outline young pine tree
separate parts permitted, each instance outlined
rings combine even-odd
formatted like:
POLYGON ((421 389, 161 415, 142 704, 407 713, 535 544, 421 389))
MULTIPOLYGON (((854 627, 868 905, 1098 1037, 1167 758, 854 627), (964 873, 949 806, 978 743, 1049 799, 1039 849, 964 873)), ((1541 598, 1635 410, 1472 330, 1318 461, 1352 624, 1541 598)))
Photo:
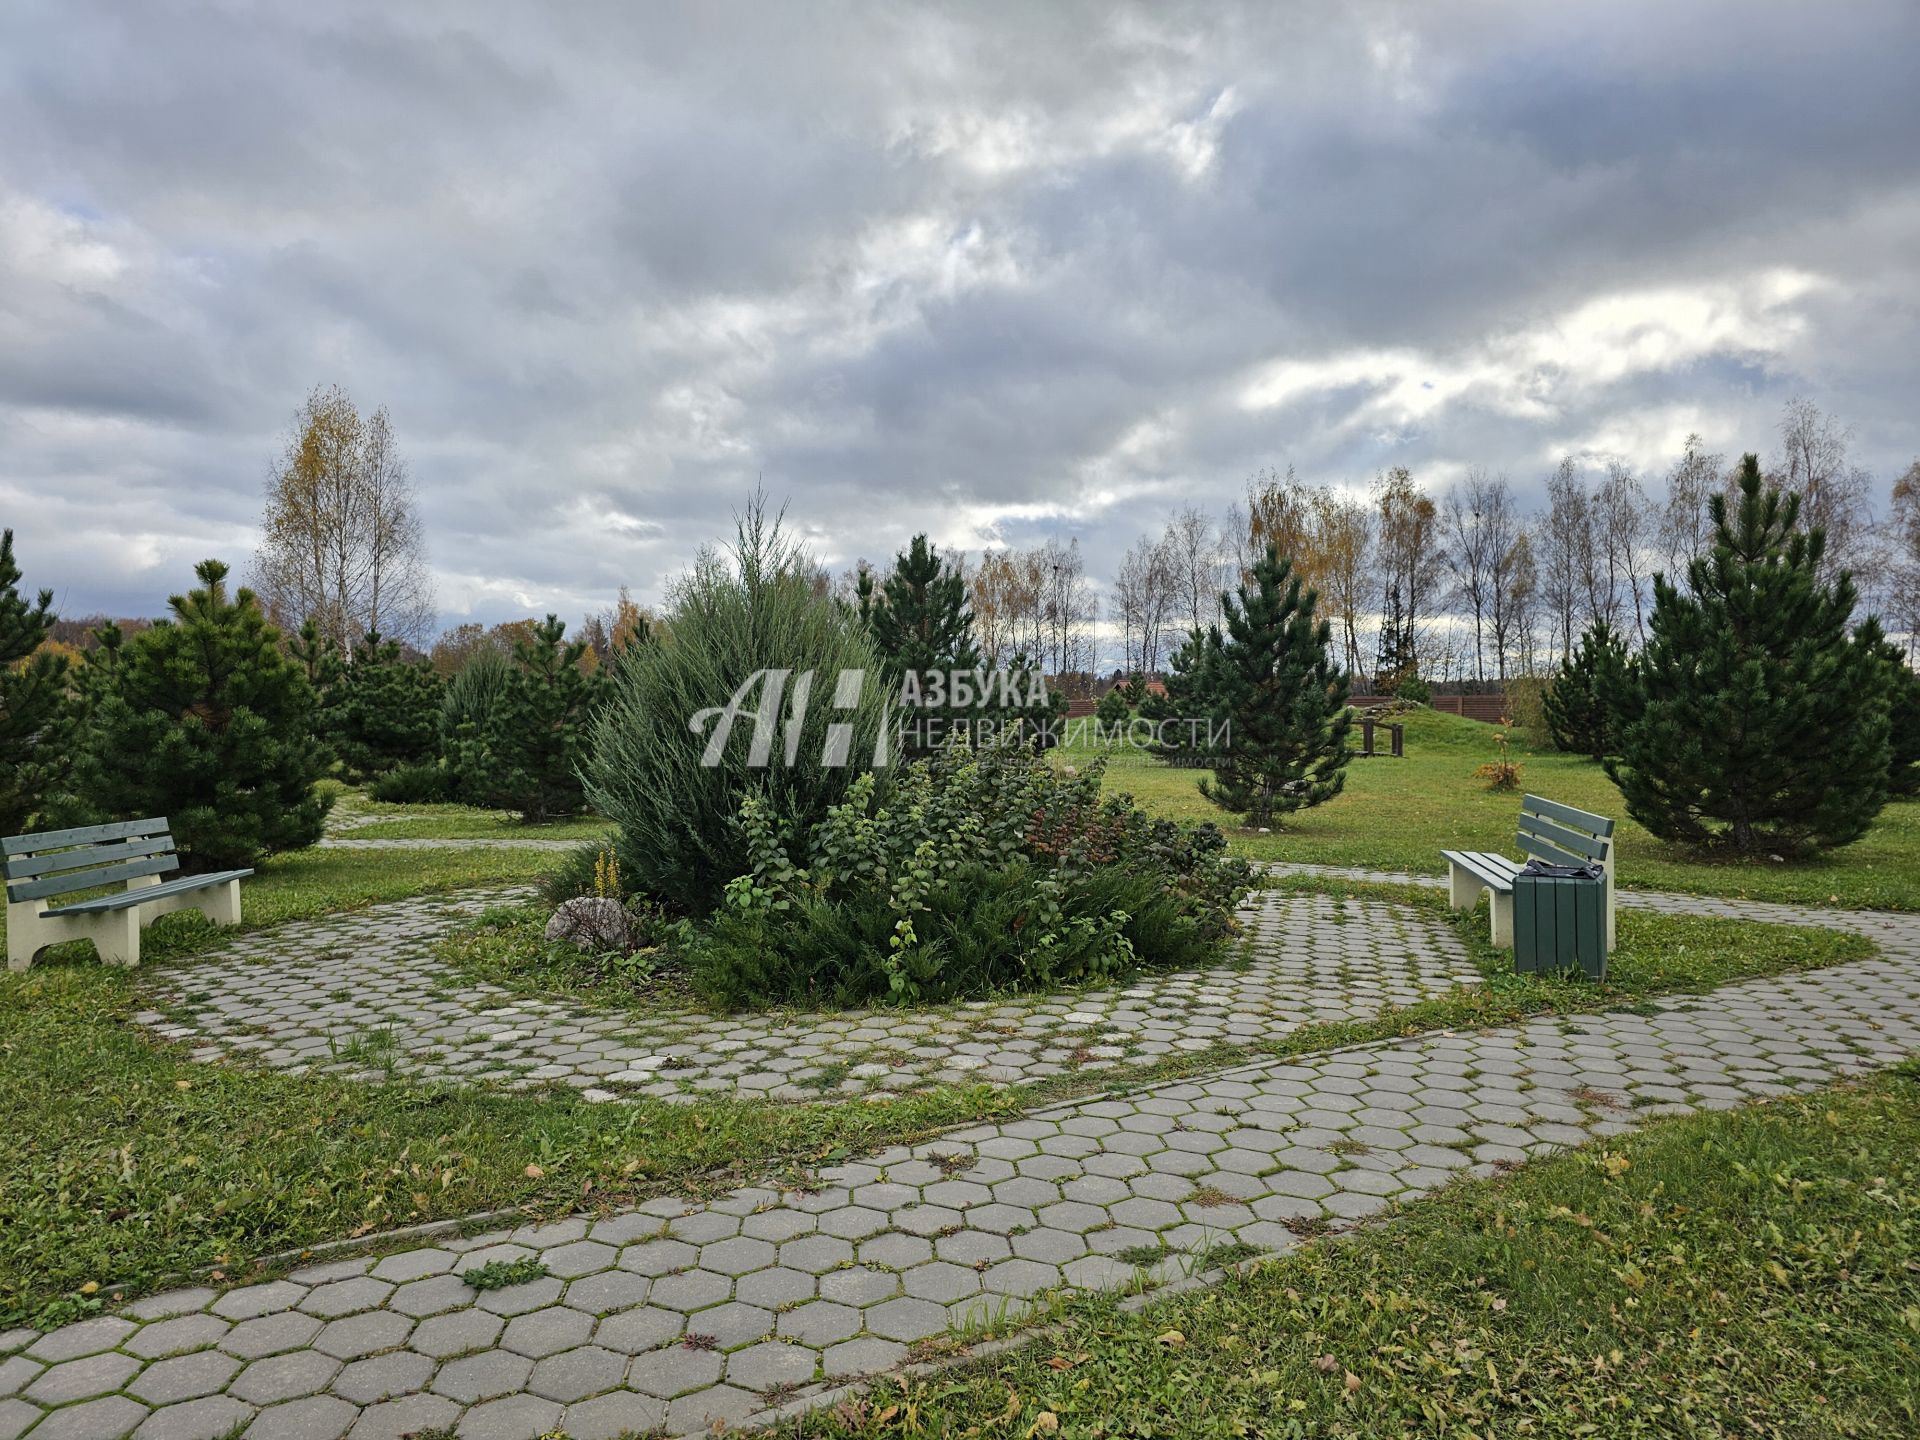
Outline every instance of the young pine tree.
POLYGON ((1889 756, 1888 789, 1891 800, 1910 800, 1920 794, 1920 675, 1908 662, 1905 650, 1885 639, 1876 621, 1871 620, 1859 630, 1861 643, 1869 645, 1880 659, 1889 703, 1889 756))
POLYGON ((1821 529, 1798 530, 1799 499, 1764 486, 1755 455, 1743 459, 1736 498, 1713 496, 1714 548, 1689 566, 1690 594, 1657 577, 1648 643, 1628 673, 1607 771, 1621 788, 1630 814, 1657 836, 1699 845, 1721 845, 1742 854, 1773 850, 1791 854, 1844 845, 1862 836, 1886 800, 1889 766, 1887 686, 1872 634, 1848 633, 1856 590, 1844 571, 1828 583, 1818 578, 1825 542, 1821 529))
POLYGON ((268 854, 317 842, 330 801, 313 793, 324 766, 324 749, 312 733, 315 698, 301 667, 281 649, 280 633, 265 617, 250 590, 226 591, 227 566, 211 559, 195 568, 202 587, 169 600, 173 616, 110 648, 96 692, 90 696, 79 788, 85 806, 106 818, 167 817, 187 870, 211 870, 244 866, 268 854))
POLYGON ((17 589, 21 575, 13 556, 13 531, 0 532, 0 835, 17 835, 36 822, 61 785, 71 758, 71 708, 68 698, 68 662, 64 656, 39 649, 53 623, 51 590, 42 590, 31 604, 17 589))
POLYGON ((437 756, 442 685, 428 661, 403 661, 399 645, 371 631, 340 670, 338 684, 330 691, 324 713, 325 733, 350 777, 356 781, 388 772, 400 765, 427 762, 437 756))
POLYGON ((1588 627, 1573 655, 1562 658, 1559 672, 1542 697, 1544 716, 1558 750, 1585 755, 1599 763, 1611 744, 1612 716, 1626 678, 1627 656, 1623 641, 1604 620, 1588 627))
POLYGON ((1240 814, 1250 826, 1269 826, 1277 815, 1322 803, 1341 792, 1351 751, 1346 742, 1350 726, 1347 676, 1332 660, 1330 624, 1316 618, 1317 593, 1293 573, 1291 564, 1270 545, 1235 594, 1223 596, 1224 631, 1212 626, 1205 639, 1204 683, 1215 714, 1231 722, 1230 745, 1211 756, 1212 782, 1202 781, 1201 792, 1224 809, 1240 814))
POLYGON ((956 704, 950 684, 954 672, 974 673, 980 664, 964 579, 956 568, 944 563, 925 535, 915 535, 908 550, 897 554, 894 569, 876 591, 869 571, 861 571, 857 606, 880 654, 890 691, 924 696, 919 708, 903 708, 901 715, 904 754, 919 755, 941 747, 952 726, 979 712, 976 703, 956 704))
POLYGON ((1154 725, 1150 754, 1177 767, 1194 767, 1206 762, 1208 739, 1224 718, 1209 667, 1216 654, 1207 631, 1193 630, 1170 657, 1161 690, 1147 692, 1140 706, 1140 717, 1154 725))
POLYGON ((462 785, 483 804, 519 811, 529 823, 580 812, 586 805, 579 770, 585 759, 588 719, 601 691, 597 676, 585 673, 582 663, 586 642, 565 640, 566 625, 551 613, 544 622, 533 626, 531 638, 516 638, 512 665, 478 725, 477 755, 471 745, 459 763, 462 785))

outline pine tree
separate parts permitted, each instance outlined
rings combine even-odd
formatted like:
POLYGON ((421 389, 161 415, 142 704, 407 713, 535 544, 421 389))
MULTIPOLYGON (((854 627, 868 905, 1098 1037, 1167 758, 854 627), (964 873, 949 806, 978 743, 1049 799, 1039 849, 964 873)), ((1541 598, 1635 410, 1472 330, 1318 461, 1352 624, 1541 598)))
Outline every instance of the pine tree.
POLYGON ((915 536, 908 550, 897 554, 895 565, 876 595, 870 572, 862 569, 857 592, 859 614, 871 632, 889 684, 895 692, 922 697, 918 708, 902 712, 903 748, 907 754, 924 754, 943 745, 952 727, 980 712, 971 694, 960 704, 953 694, 952 678, 956 672, 972 676, 981 664, 964 579, 956 568, 943 562, 924 534, 915 536))
POLYGON ((1861 642, 1869 645, 1880 659, 1889 703, 1889 753, 1888 792, 1891 799, 1908 800, 1920 794, 1920 673, 1911 668, 1904 650, 1884 638, 1876 621, 1870 621, 1861 627, 1861 642))
POLYGON ((68 700, 68 662, 64 656, 40 649, 54 622, 51 590, 42 590, 32 604, 18 592, 20 573, 13 556, 13 531, 0 532, 0 836, 24 833, 40 816, 61 785, 71 760, 71 707, 68 700))
POLYGON ((1379 694, 1396 695, 1402 685, 1418 679, 1418 657, 1405 621, 1401 593, 1397 587, 1388 587, 1380 627, 1375 669, 1375 680, 1379 694))
POLYGON ((1564 752, 1587 755, 1597 762, 1603 759, 1610 746, 1613 711, 1625 682, 1627 657, 1623 641, 1603 619, 1588 628, 1573 655, 1562 658, 1559 672, 1543 696, 1543 712, 1557 748, 1564 752))
POLYGON ((1330 624, 1316 618, 1317 592, 1304 584, 1271 545, 1233 595, 1223 596, 1224 634, 1218 625, 1208 629, 1200 675, 1214 714, 1231 723, 1229 743, 1209 758, 1214 780, 1201 782, 1201 792, 1221 808, 1240 814, 1250 826, 1269 826, 1277 815, 1325 802, 1341 792, 1351 753, 1346 741, 1351 721, 1346 673, 1332 659, 1330 624))
POLYGON ((267 854, 317 842, 330 801, 313 793, 324 767, 324 750, 311 731, 316 700, 301 667, 282 650, 280 632, 266 619, 250 590, 226 591, 227 566, 211 559, 195 568, 202 587, 168 601, 173 615, 130 639, 105 646, 100 682, 91 702, 79 779, 80 798, 94 813, 115 818, 167 817, 187 870, 211 870, 247 865, 267 854))
POLYGON ((405 662, 398 644, 370 631, 327 691, 323 712, 323 730, 351 780, 360 781, 404 764, 425 762, 437 757, 442 685, 428 661, 405 662))
POLYGON ((1148 691, 1140 706, 1140 716, 1155 727, 1149 750, 1153 756, 1181 769, 1205 763, 1209 738, 1225 719, 1220 707, 1217 688, 1207 667, 1216 654, 1207 631, 1193 630, 1169 658, 1161 691, 1148 691))
POLYGON ((477 726, 477 745, 469 738, 456 762, 464 790, 484 804, 518 811, 528 823, 580 812, 586 806, 579 769, 585 758, 589 715, 600 694, 599 676, 585 673, 582 663, 586 642, 565 640, 566 625, 552 614, 532 628, 532 638, 516 638, 512 666, 477 726))
POLYGON ((1792 853, 1842 846, 1862 836, 1886 800, 1889 765, 1887 688, 1871 632, 1856 637, 1847 631, 1856 596, 1850 576, 1818 579, 1826 539, 1821 529, 1798 530, 1799 499, 1764 486, 1756 456, 1743 460, 1736 499, 1712 497, 1713 549, 1689 566, 1690 594, 1657 577, 1648 644, 1628 673, 1607 771, 1621 788, 1630 814, 1657 836, 1693 844, 1724 846, 1742 854, 1771 850, 1792 853))

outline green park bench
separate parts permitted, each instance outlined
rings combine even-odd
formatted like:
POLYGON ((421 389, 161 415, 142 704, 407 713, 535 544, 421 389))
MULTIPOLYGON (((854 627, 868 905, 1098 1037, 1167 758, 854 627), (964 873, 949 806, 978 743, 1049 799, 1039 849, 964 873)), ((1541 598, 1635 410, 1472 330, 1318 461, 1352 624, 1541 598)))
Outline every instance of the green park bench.
MULTIPOLYGON (((1600 865, 1606 950, 1612 950, 1615 936, 1613 820, 1533 795, 1523 797, 1515 845, 1528 856, 1553 864, 1600 865)), ((1450 903, 1454 908, 1471 909, 1484 890, 1491 895, 1491 941, 1498 946, 1512 946, 1514 927, 1514 880, 1525 865, 1496 853, 1445 850, 1442 855, 1450 864, 1450 903)))
POLYGON ((0 861, 7 887, 7 945, 9 969, 23 972, 47 946, 74 940, 92 940, 102 960, 131 967, 139 963, 140 931, 158 915, 185 909, 197 910, 218 924, 237 925, 241 917, 239 881, 255 872, 245 869, 187 875, 164 882, 158 877, 179 867, 165 817, 0 838, 0 861), (46 900, 122 883, 123 891, 48 908, 46 900))

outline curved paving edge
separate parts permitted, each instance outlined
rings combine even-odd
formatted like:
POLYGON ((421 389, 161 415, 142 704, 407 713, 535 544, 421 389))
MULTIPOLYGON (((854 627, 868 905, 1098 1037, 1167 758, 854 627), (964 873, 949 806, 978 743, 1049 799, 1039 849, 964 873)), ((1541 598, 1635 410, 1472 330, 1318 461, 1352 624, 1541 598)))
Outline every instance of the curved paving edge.
POLYGON ((917 1009, 717 1015, 682 1006, 635 1014, 586 1009, 564 1000, 529 998, 465 978, 435 957, 433 947, 456 922, 531 891, 505 888, 422 898, 274 928, 239 938, 213 954, 146 972, 155 1004, 138 1019, 168 1038, 194 1045, 197 1060, 237 1054, 279 1067, 376 1076, 388 1067, 423 1078, 526 1087, 566 1084, 599 1101, 638 1095, 683 1102, 718 1093, 795 1102, 883 1096, 938 1083, 1013 1085, 1070 1073, 1117 1072, 1177 1054, 1280 1037, 1307 1025, 1356 1020, 1482 981, 1455 933, 1432 916, 1382 902, 1256 891, 1242 912, 1248 931, 1234 958, 1205 971, 1147 971, 1106 989, 917 1009))
POLYGON ((173 1291, 52 1332, 0 1336, 0 1437, 213 1437, 244 1425, 246 1435, 334 1440, 456 1425, 461 1436, 527 1440, 559 1427, 578 1440, 661 1427, 686 1435, 828 1396, 844 1380, 896 1367, 954 1327, 997 1313, 1013 1320, 1051 1292, 1111 1287, 1196 1266, 1221 1242, 1274 1253, 1501 1163, 1623 1132, 1648 1116, 1722 1107, 1813 1087, 1920 1052, 1920 917, 1879 917, 1880 958, 1675 999, 1641 1013, 1554 1017, 1496 1031, 1366 1045, 1043 1110, 827 1170, 812 1193, 745 1188, 707 1205, 660 1200, 619 1215, 527 1228, 311 1267, 259 1286, 173 1291), (459 1275, 490 1260, 537 1256, 550 1275, 510 1289, 474 1292, 459 1275))

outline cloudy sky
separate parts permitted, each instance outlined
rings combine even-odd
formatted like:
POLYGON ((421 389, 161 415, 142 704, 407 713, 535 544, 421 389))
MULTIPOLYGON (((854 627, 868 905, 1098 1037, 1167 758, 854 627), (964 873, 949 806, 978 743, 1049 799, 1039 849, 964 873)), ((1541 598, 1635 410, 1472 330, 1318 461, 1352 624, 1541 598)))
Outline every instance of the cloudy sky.
POLYGON ((420 494, 443 622, 599 607, 623 582, 650 600, 761 480, 831 564, 887 555, 917 529, 963 547, 1079 535, 1097 577, 1177 502, 1223 507, 1261 466, 1354 484, 1395 463, 1438 490, 1472 464, 1505 471, 1531 497, 1559 454, 1627 458, 1657 483, 1691 430, 1722 451, 1770 450, 1782 400, 1803 393, 1852 425, 1857 457, 1887 486, 1920 448, 1920 5, 1889 3, 1151 4, 199 4, 13 0, 0 9, 0 523, 13 527, 28 583, 54 585, 65 612, 154 613, 201 556, 250 557, 265 472, 305 392, 325 382, 390 411, 420 494))

